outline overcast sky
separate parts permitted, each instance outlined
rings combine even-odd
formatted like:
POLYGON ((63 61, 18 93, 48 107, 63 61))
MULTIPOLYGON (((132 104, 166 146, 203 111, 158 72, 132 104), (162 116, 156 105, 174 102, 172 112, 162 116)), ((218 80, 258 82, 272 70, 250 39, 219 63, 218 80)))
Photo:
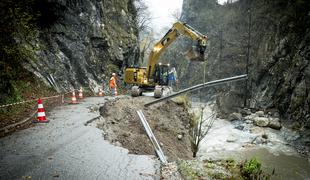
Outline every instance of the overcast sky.
MULTIPOLYGON (((144 0, 148 6, 151 14, 152 20, 152 24, 155 31, 155 32, 159 32, 162 28, 167 27, 171 27, 174 22, 174 20, 172 17, 173 12, 176 12, 174 11, 178 10, 181 12, 183 0, 144 0)), ((228 0, 219 0, 217 1, 221 4, 228 0)))
POLYGON ((170 27, 174 22, 173 18, 171 16, 174 11, 179 10, 181 11, 183 0, 145 0, 145 1, 149 8, 149 10, 153 19, 152 20, 153 27, 155 31, 161 30, 162 28, 167 26, 170 27))

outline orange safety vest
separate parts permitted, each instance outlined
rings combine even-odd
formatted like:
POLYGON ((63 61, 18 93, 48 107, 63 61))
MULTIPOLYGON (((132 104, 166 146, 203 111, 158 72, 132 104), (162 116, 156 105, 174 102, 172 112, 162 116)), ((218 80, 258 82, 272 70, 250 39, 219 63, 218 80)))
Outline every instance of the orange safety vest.
POLYGON ((116 88, 117 87, 116 82, 116 81, 115 77, 111 77, 109 83, 109 87, 112 88, 116 88))

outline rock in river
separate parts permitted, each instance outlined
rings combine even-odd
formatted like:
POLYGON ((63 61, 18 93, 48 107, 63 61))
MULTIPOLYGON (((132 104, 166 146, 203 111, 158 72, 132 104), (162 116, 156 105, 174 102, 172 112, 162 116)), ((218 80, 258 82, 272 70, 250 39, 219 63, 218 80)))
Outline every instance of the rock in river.
POLYGON ((235 136, 231 136, 229 137, 228 137, 226 141, 231 143, 237 141, 237 140, 235 136))
POLYGON ((279 118, 269 118, 269 125, 267 125, 271 128, 278 130, 280 130, 282 126, 281 125, 280 120, 279 122, 279 118))
POLYGON ((255 117, 254 121, 255 125, 262 127, 264 127, 268 126, 269 122, 269 119, 264 117, 255 117))
POLYGON ((256 115, 260 117, 263 117, 264 116, 264 112, 262 111, 259 111, 255 112, 256 115))
POLYGON ((242 115, 239 113, 233 112, 235 113, 231 113, 228 118, 229 121, 238 120, 242 120, 242 115))

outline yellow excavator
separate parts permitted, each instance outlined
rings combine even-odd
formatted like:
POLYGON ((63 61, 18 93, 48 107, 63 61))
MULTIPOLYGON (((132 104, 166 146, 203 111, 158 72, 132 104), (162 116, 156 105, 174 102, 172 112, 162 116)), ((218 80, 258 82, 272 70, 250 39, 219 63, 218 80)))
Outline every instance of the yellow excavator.
POLYGON ((188 60, 199 61, 204 61, 204 54, 208 40, 207 36, 200 33, 190 26, 184 23, 180 22, 176 22, 173 26, 164 36, 160 41, 155 44, 149 56, 147 67, 129 67, 125 69, 124 79, 126 84, 132 84, 131 95, 134 97, 142 95, 143 92, 148 91, 154 91, 154 98, 160 98, 163 94, 164 88, 168 86, 168 82, 169 64, 162 64, 157 62, 162 52, 173 42, 181 35, 188 37, 197 42, 196 46, 192 47, 187 53, 188 60))

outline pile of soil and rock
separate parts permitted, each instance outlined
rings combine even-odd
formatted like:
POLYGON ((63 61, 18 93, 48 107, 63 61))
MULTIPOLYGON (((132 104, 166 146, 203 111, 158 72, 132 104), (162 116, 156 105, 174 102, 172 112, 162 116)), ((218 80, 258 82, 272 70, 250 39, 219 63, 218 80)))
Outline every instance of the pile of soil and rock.
POLYGON ((128 149, 130 153, 139 154, 150 154, 155 155, 154 149, 145 131, 136 111, 142 109, 145 116, 153 132, 160 144, 169 161, 173 161, 179 158, 186 159, 191 159, 192 155, 189 131, 190 125, 190 116, 184 104, 177 103, 173 101, 168 101, 153 105, 147 108, 144 108, 144 104, 155 99, 151 97, 138 97, 134 98, 130 97, 124 97, 115 100, 107 101, 104 106, 100 108, 100 113, 102 117, 97 123, 97 127, 104 130, 105 138, 114 144, 128 149))

